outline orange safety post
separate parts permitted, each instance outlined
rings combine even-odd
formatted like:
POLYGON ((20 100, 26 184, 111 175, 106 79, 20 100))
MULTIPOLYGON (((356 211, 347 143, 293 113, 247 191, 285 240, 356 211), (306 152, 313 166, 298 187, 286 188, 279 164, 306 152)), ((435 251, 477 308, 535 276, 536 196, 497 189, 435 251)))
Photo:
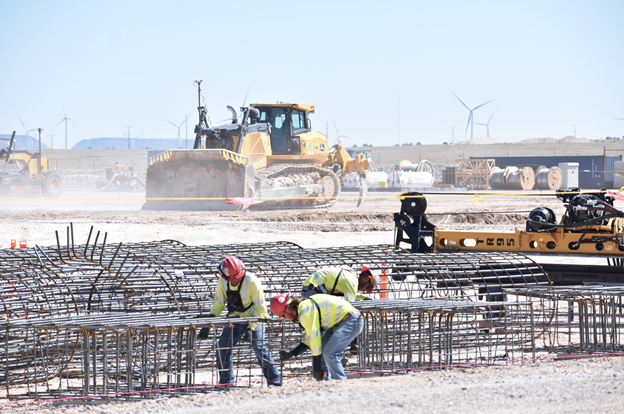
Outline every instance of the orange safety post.
MULTIPOLYGON (((380 298, 387 299, 388 279, 388 270, 381 270, 380 281, 381 282, 379 287, 380 291, 380 298), (382 283, 385 282, 387 283, 382 283)), ((382 263, 381 266, 384 267, 389 267, 389 264, 385 263, 382 263)), ((388 249, 383 249, 384 253, 388 251, 388 249)))
POLYGON ((20 241, 20 248, 27 248, 27 242, 25 241, 20 241))
POLYGON ((12 239, 10 243, 10 248, 12 249, 16 248, 17 244, 17 241, 14 239, 12 239))

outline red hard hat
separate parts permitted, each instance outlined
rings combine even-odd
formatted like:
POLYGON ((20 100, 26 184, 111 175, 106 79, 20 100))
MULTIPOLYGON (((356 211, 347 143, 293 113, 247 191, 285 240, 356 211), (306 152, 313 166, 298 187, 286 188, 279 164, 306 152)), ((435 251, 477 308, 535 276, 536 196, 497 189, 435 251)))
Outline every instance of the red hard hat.
POLYGON ((270 308, 273 314, 281 318, 287 305, 288 305, 290 296, 290 291, 289 293, 277 295, 271 299, 270 304, 270 308))
POLYGON ((360 276, 361 278, 363 273, 367 272, 371 275, 368 277, 372 278, 372 286, 368 291, 367 289, 366 293, 371 293, 379 284, 379 275, 375 272, 374 272, 367 267, 363 265, 360 272, 360 276))
POLYGON ((241 280, 245 275, 245 267, 243 262, 239 259, 235 257, 228 257, 221 261, 218 267, 219 272, 221 277, 227 281, 232 282, 236 282, 241 280))

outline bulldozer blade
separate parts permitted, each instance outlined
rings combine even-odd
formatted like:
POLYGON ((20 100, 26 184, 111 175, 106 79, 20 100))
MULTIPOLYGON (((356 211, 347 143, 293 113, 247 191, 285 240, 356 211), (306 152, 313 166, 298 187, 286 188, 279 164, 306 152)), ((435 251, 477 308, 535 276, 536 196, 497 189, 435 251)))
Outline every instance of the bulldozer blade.
POLYGON ((199 156, 181 157, 170 158, 161 162, 156 162, 148 167, 146 182, 146 201, 142 208, 143 210, 212 211, 241 209, 240 205, 228 203, 228 199, 240 197, 253 197, 254 187, 254 170, 253 166, 239 164, 207 152, 204 157, 199 156))
POLYGON ((357 206, 358 207, 362 206, 365 197, 368 191, 367 183, 366 174, 360 174, 360 188, 359 197, 358 201, 357 206))

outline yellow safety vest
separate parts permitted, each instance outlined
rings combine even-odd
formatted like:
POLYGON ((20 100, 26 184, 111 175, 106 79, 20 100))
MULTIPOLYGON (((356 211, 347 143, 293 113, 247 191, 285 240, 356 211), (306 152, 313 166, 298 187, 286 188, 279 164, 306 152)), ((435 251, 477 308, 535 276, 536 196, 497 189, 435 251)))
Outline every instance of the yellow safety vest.
POLYGON ((308 299, 304 300, 299 304, 298 309, 299 322, 305 330, 306 334, 303 342, 309 344, 313 356, 317 356, 322 354, 321 328, 326 329, 332 328, 338 324, 346 315, 352 312, 356 312, 356 308, 340 297, 323 294, 317 294, 308 299))

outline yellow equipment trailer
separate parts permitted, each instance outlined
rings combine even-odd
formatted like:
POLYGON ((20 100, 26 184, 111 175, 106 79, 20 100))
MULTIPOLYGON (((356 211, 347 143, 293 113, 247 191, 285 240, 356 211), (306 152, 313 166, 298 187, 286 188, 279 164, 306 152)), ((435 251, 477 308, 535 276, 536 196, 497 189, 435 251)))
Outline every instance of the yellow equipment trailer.
POLYGON ((536 208, 529 214, 525 229, 519 229, 509 232, 472 231, 457 231, 438 228, 427 220, 425 213, 427 202, 421 193, 405 193, 400 196, 402 203, 401 213, 393 215, 397 230, 395 241, 397 246, 404 242, 411 244, 413 252, 425 253, 469 251, 494 251, 517 252, 528 254, 574 254, 610 257, 624 257, 624 233, 622 228, 624 213, 613 206, 613 197, 604 192, 582 193, 579 188, 565 190, 557 190, 557 196, 566 204, 566 213, 558 224, 554 212, 546 207, 536 208))

